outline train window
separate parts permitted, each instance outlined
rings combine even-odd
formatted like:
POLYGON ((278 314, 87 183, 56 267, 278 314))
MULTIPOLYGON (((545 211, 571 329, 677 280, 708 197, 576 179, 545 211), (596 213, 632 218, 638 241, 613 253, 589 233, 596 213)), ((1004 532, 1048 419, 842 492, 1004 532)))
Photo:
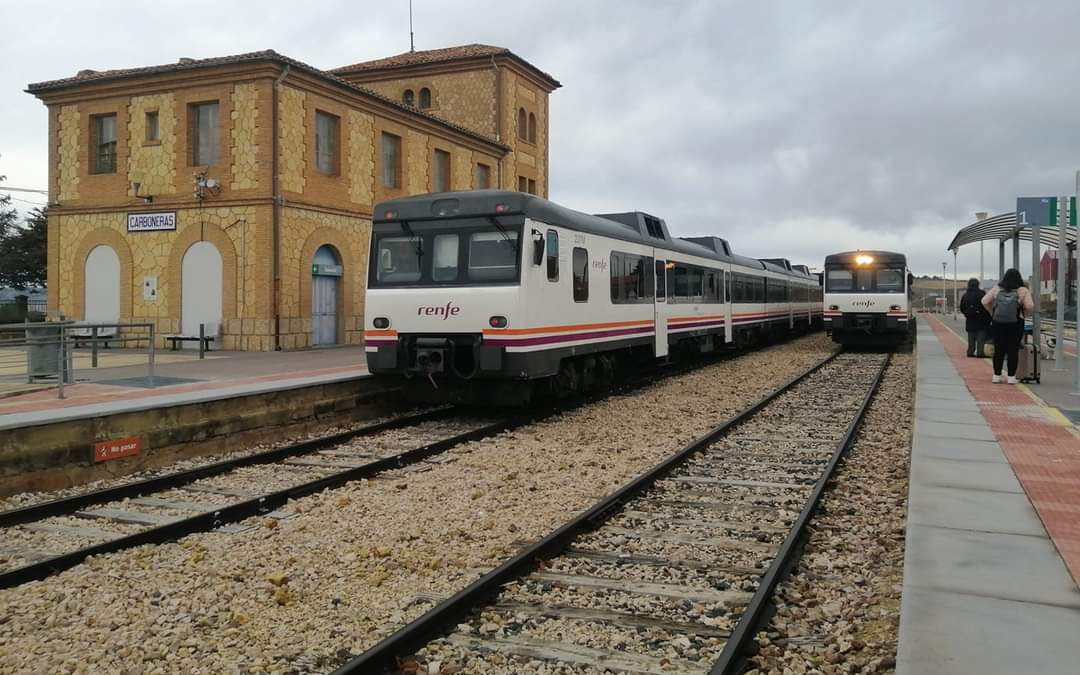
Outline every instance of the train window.
POLYGON ((403 237, 384 237, 379 240, 379 246, 377 278, 379 281, 394 282, 405 282, 418 281, 421 276, 421 241, 419 237, 403 237))
POLYGON ((468 272, 470 280, 481 281, 513 280, 517 273, 518 232, 504 230, 495 232, 481 232, 473 233, 470 238, 468 272))
POLYGON ((549 281, 558 281, 559 277, 559 240, 558 233, 553 230, 548 230, 546 244, 547 272, 547 277, 549 281))
POLYGON ((904 271, 901 269, 891 269, 883 268, 877 270, 877 291, 888 293, 902 293, 904 290, 904 271))
POLYGON ((852 291, 854 287, 853 283, 854 279, 851 270, 839 268, 829 268, 826 274, 826 284, 829 292, 848 292, 852 291))
POLYGON ((689 289, 691 299, 699 301, 703 300, 703 270, 699 268, 691 268, 689 272, 689 289))
POLYGON ((573 289, 573 297, 575 302, 587 302, 589 293, 588 290, 588 253, 584 248, 574 247, 572 255, 573 289))
POLYGON ((870 269, 856 269, 855 284, 855 290, 862 292, 869 292, 873 290, 874 270, 870 269))
POLYGON ((684 299, 689 297, 688 268, 678 265, 674 269, 674 289, 672 293, 672 297, 684 299))
POLYGON ((434 237, 433 246, 432 279, 436 281, 447 281, 456 280, 458 276, 458 266, 459 238, 457 234, 439 234, 434 237))
POLYGON ((655 260, 655 268, 656 300, 665 300, 666 285, 665 281, 666 273, 666 262, 658 259, 659 260, 655 260))
POLYGON ((731 282, 732 276, 729 272, 725 271, 723 273, 724 302, 729 303, 731 302, 731 282))
POLYGON ((652 268, 652 258, 612 252, 610 261, 611 291, 612 302, 618 304, 626 303, 651 302, 653 291, 653 285, 650 272, 652 268))

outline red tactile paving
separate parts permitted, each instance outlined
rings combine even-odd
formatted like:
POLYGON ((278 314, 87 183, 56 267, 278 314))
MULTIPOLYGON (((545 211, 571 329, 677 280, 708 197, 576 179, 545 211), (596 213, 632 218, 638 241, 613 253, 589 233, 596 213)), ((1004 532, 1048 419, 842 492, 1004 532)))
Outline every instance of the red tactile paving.
POLYGON ((1034 400, 1022 387, 991 383, 992 368, 988 359, 970 359, 966 357, 966 341, 943 324, 935 317, 924 315, 971 392, 1011 466, 1075 581, 1080 585, 1080 438, 1072 426, 1056 422, 1048 413, 1045 406, 1034 400))

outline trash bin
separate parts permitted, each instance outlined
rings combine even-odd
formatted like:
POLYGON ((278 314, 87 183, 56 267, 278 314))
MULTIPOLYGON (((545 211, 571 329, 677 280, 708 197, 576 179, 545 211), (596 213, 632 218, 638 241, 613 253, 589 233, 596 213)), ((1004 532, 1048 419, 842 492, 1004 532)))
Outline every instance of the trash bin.
MULTIPOLYGON (((27 367, 28 381, 32 382, 35 378, 57 378, 60 370, 59 357, 61 329, 70 325, 70 322, 56 322, 47 324, 27 325, 25 329, 25 335, 27 351, 27 367)), ((70 365, 67 365, 67 381, 71 379, 70 365)))

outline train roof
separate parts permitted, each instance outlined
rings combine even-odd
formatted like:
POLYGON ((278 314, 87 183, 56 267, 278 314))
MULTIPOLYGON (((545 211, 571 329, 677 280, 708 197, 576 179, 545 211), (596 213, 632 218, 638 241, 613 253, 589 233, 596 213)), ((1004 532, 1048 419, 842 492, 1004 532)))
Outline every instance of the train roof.
POLYGON ((435 193, 398 198, 377 204, 374 211, 374 223, 404 220, 415 221, 442 219, 448 217, 488 216, 496 213, 496 206, 502 206, 501 215, 522 214, 532 219, 578 231, 735 264, 760 270, 765 268, 761 261, 732 253, 726 240, 716 237, 672 237, 663 219, 638 211, 592 215, 564 207, 548 200, 523 192, 500 190, 471 190, 454 192, 435 193), (389 220, 386 216, 388 210, 394 212, 394 217, 389 220))
POLYGON ((897 263, 906 264, 906 256, 901 253, 879 250, 857 250, 855 251, 841 252, 826 256, 825 261, 826 264, 848 263, 855 263, 858 256, 868 256, 873 257, 875 262, 880 263, 897 263))

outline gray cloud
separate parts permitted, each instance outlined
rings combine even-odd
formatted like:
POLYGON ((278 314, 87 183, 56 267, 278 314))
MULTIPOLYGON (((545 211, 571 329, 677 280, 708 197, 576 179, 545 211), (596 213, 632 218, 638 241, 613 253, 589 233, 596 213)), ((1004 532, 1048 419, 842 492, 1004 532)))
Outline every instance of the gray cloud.
MULTIPOLYGON (((950 236, 978 210, 1011 211, 1016 196, 1072 192, 1080 127, 1073 120, 1080 99, 1075 80, 1075 26, 1080 25, 1080 7, 1066 0, 1035 3, 987 2, 715 2, 438 2, 415 0, 417 44, 419 49, 474 42, 504 45, 564 82, 551 99, 551 196, 558 201, 586 211, 642 209, 664 216, 676 234, 719 233, 748 255, 784 255, 814 265, 834 249, 885 247, 908 251, 917 272, 938 273, 950 236)), ((407 3, 393 5, 319 1, 238 3, 201 7, 183 3, 70 3, 61 9, 32 2, 7 3, 7 24, 21 27, 5 40, 0 86, 4 126, 0 136, 0 169, 13 185, 45 186, 46 122, 43 107, 21 91, 27 82, 71 75, 80 68, 122 67, 271 48, 323 68, 402 52, 408 47, 407 3)), ((977 246, 960 252, 961 273, 978 271, 977 246)), ((987 248, 988 269, 996 266, 996 246, 987 248)))

